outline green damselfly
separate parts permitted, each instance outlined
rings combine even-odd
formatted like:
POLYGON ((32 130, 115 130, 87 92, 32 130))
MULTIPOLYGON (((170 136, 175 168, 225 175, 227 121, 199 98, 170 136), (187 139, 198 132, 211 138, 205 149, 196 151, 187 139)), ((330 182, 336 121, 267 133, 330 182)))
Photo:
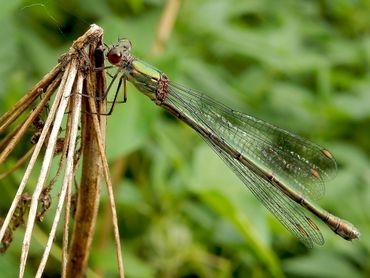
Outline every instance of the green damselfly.
POLYGON ((321 245, 325 242, 317 225, 304 212, 304 208, 318 217, 325 223, 337 234, 347 240, 359 239, 360 232, 351 224, 329 213, 310 200, 320 199, 324 193, 324 183, 335 175, 337 167, 335 160, 329 151, 316 144, 261 120, 229 108, 198 92, 185 87, 169 80, 168 76, 156 68, 134 57, 131 52, 131 44, 129 40, 123 39, 116 44, 108 48, 107 58, 112 65, 119 68, 106 92, 118 76, 120 80, 114 100, 116 100, 120 85, 124 82, 126 100, 126 80, 132 83, 136 88, 147 96, 158 105, 183 121, 200 134, 201 136, 239 177, 255 196, 285 227, 303 242, 306 246, 311 247, 315 244, 321 245))

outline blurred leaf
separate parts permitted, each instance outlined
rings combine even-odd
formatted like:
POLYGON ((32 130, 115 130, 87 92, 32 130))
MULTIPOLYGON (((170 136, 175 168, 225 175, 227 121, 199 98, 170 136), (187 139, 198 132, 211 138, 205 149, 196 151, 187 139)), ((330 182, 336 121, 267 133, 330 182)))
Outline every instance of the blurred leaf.
MULTIPOLYGON (((336 99, 336 105, 341 112, 347 114, 351 119, 356 120, 360 120, 365 119, 370 117, 369 105, 370 101, 370 93, 369 95, 370 86, 367 84, 366 86, 362 86, 352 93, 342 94, 344 95, 339 95, 336 99)), ((368 84, 370 80, 367 80, 368 84)))
POLYGON ((155 269, 151 266, 146 263, 146 262, 135 256, 132 256, 130 252, 127 252, 125 256, 124 255, 125 267, 125 274, 129 277, 136 277, 140 278, 153 277, 155 276, 155 269))
POLYGON ((0 3, 2 4, 0 12, 0 19, 6 17, 7 20, 11 20, 11 17, 9 17, 10 14, 14 12, 21 2, 21 0, 15 0, 13 1, 7 1, 0 3))
MULTIPOLYGON (((2 255, 2 257, 0 261, 0 267, 2 271, 1 275, 3 276, 1 277, 16 277, 19 273, 18 267, 19 261, 12 257, 8 255, 2 255)), ((33 276, 28 273, 24 276, 27 277, 31 277, 33 276)))
MULTIPOLYGON (((109 14, 109 6, 107 2, 106 1, 92 0, 85 0, 81 1, 70 1, 71 5, 77 5, 75 4, 79 5, 74 7, 74 8, 79 10, 79 15, 85 14, 90 16, 99 17, 103 17, 108 14, 109 14)), ((64 2, 63 5, 66 1, 62 1, 64 2)), ((71 9, 72 11, 72 7, 70 7, 71 9)))
POLYGON ((215 155, 209 155, 211 149, 199 148, 195 158, 192 181, 192 189, 199 194, 202 199, 213 209, 222 216, 230 220, 239 231, 260 259, 264 260, 272 275, 279 277, 282 273, 275 258, 261 237, 262 234, 258 233, 255 226, 262 227, 261 222, 263 218, 261 214, 256 213, 257 209, 253 206, 253 213, 249 219, 244 216, 243 212, 251 211, 252 207, 247 205, 250 202, 245 202, 249 199, 246 191, 244 197, 241 189, 246 190, 231 172, 225 165, 221 165, 221 161, 214 159, 215 155), (242 206, 249 208, 243 210, 242 206), (249 220, 250 218, 253 222, 249 220))
POLYGON ((304 277, 362 277, 362 275, 349 263, 348 259, 337 255, 335 253, 323 252, 313 252, 312 254, 304 257, 299 257, 285 260, 283 265, 285 270, 291 275, 299 276, 304 277))
POLYGON ((7 86, 9 78, 17 63, 18 59, 17 54, 18 56, 16 42, 14 34, 16 30, 13 24, 13 19, 8 16, 0 16, 0 26, 1 24, 0 33, 0 37, 3 38, 2 42, 0 45, 0 61, 3 61, 0 70, 0 96, 2 99, 5 95, 5 90, 7 86))
MULTIPOLYGON (((159 111, 155 106, 142 96, 137 96, 136 90, 131 86, 128 86, 129 94, 127 103, 130 105, 122 104, 116 104, 114 113, 108 118, 108 126, 110 126, 107 130, 107 157, 111 160, 119 156, 121 156, 133 151, 139 147, 148 139, 155 116, 155 114, 159 111)), ((115 93, 116 88, 112 88, 112 93, 115 93)), ((119 97, 122 97, 122 92, 121 90, 120 95, 119 97)))
POLYGON ((20 39, 23 44, 27 46, 24 50, 23 55, 35 66, 31 69, 39 75, 43 75, 52 69, 58 62, 59 57, 66 52, 66 47, 62 50, 51 49, 50 46, 46 45, 37 34, 32 31, 28 31, 30 32, 25 32, 21 34, 20 39))
MULTIPOLYGON (((103 251, 95 252, 92 253, 92 259, 99 268, 104 269, 105 277, 115 277, 117 273, 117 268, 116 251, 114 245, 111 245, 103 251)), ((131 252, 123 252, 123 258, 125 265, 125 274, 131 277, 153 277, 154 273, 154 269, 147 264, 138 257, 131 255, 131 252)))

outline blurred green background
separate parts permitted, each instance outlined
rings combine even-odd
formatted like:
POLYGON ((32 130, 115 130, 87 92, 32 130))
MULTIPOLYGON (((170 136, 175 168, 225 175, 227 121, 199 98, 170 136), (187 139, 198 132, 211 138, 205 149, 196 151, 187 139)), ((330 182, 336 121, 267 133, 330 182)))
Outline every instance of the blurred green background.
MULTIPOLYGON (((108 120, 107 151, 116 185, 116 196, 127 277, 370 277, 370 271, 370 41, 370 2, 342 0, 303 1, 231 0, 184 0, 176 10, 176 1, 147 0, 109 1, 88 0, 74 1, 1 1, 0 22, 0 114, 4 113, 56 64, 59 56, 68 51, 72 41, 84 33, 92 22, 104 27, 106 44, 116 43, 118 37, 127 37, 133 42, 133 54, 165 71, 171 79, 203 92, 232 107, 304 136, 328 148, 336 157, 338 164, 337 177, 326 185, 326 196, 318 203, 331 212, 355 224, 363 234, 359 241, 347 242, 334 234, 325 225, 320 225, 326 241, 323 247, 307 249, 295 238, 262 206, 195 132, 160 109, 130 86, 127 105, 118 105, 108 120), (167 29, 168 39, 158 49, 158 35, 167 29), (166 17, 166 6, 169 15, 174 17, 174 26, 160 21, 166 17)), ((117 271, 112 233, 110 229, 110 216, 106 213, 107 197, 103 190, 96 235, 91 256, 88 277, 117 277, 117 271)), ((36 228, 27 271, 31 278, 39 261, 53 214, 49 213, 46 220, 36 228)), ((21 241, 24 232, 20 228, 10 249, 0 259, 2 277, 17 276, 21 241)), ((4 216, 23 173, 20 169, 10 178, 0 181, 3 190, 0 207, 4 216)), ((56 246, 49 261, 45 277, 58 277, 60 257, 56 246)))

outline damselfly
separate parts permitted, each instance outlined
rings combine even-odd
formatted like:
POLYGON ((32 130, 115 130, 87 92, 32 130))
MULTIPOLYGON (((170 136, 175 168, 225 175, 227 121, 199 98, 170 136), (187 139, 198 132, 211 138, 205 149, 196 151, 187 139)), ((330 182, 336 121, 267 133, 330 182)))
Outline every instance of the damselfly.
POLYGON ((304 208, 318 217, 337 234, 347 240, 359 239, 360 232, 351 224, 329 213, 310 200, 321 198, 324 193, 324 183, 335 175, 337 165, 331 153, 320 146, 282 129, 248 115, 229 108, 196 91, 189 89, 170 80, 167 75, 156 68, 138 59, 131 54, 131 42, 123 38, 116 44, 108 48, 107 58, 112 65, 118 68, 117 72, 113 77, 113 82, 118 76, 120 81, 114 100, 116 100, 119 88, 123 81, 126 86, 126 80, 130 82, 140 91, 149 97, 152 101, 183 121, 200 134, 201 136, 239 177, 255 196, 281 223, 307 246, 311 247, 315 244, 323 245, 324 241, 323 237, 317 225, 304 212, 304 208))

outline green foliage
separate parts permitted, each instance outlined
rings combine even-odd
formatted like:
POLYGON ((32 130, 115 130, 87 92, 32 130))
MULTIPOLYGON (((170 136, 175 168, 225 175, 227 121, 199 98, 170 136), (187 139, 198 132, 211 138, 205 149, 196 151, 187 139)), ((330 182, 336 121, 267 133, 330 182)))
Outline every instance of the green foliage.
MULTIPOLYGON (((98 1, 3 1, 0 16, 0 60, 0 114, 4 113, 57 62, 58 56, 67 51, 73 40, 85 32, 92 22, 105 28, 105 43, 115 43, 118 37, 127 37, 133 42, 133 54, 167 72, 171 79, 202 91, 232 107, 244 111, 327 146, 336 157, 339 166, 337 177, 327 184, 326 197, 319 202, 324 208, 354 223, 362 233, 361 240, 353 243, 346 242, 320 224, 326 240, 325 246, 308 250, 291 235, 259 204, 245 187, 193 131, 161 110, 130 86, 127 105, 117 105, 108 122, 107 154, 112 163, 123 159, 126 166, 116 191, 126 270, 129 277, 263 277, 267 276, 334 277, 362 277, 370 275, 370 217, 369 213, 370 195, 370 6, 369 1, 300 1, 190 0, 182 1, 174 28, 163 52, 155 57, 152 50, 165 2, 160 0, 98 1)), ((101 267, 115 277, 116 270, 112 236, 105 252, 97 251, 97 244, 103 234, 103 220, 99 220, 96 243, 92 252, 91 268, 101 267)), ((1 270, 9 277, 16 275, 20 250, 18 241, 0 261, 1 270)), ((1 207, 4 213, 20 180, 20 172, 0 184, 3 188, 14 186, 2 196, 1 207)), ((58 272, 58 263, 53 262, 47 271, 51 276, 58 272)), ((31 257, 40 258, 41 251, 38 246, 31 257)), ((51 226, 43 225, 42 229, 47 234, 51 226)), ((108 202, 103 193, 102 207, 108 202)))

